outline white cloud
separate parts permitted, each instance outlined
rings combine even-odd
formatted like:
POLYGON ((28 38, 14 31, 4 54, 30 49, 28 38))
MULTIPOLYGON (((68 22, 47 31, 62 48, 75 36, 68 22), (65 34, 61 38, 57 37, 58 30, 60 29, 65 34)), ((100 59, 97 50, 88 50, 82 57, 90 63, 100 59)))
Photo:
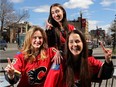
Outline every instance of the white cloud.
POLYGON ((42 6, 35 8, 37 9, 32 10, 35 12, 49 12, 49 8, 51 8, 47 5, 43 6, 42 6))
POLYGON ((69 0, 69 1, 64 3, 63 6, 67 8, 73 9, 74 8, 81 8, 86 9, 90 7, 88 6, 93 4, 93 0, 69 0))
POLYGON ((116 3, 116 0, 102 0, 102 2, 100 4, 103 6, 110 6, 112 4, 116 3))
POLYGON ((110 24, 106 24, 108 25, 104 25, 100 26, 102 29, 106 31, 106 33, 108 33, 108 29, 110 26, 110 24))
POLYGON ((22 9, 28 10, 31 9, 35 9, 37 7, 22 7, 24 8, 19 8, 22 9))
POLYGON ((23 2, 25 0, 9 0, 10 2, 17 3, 23 2))
POLYGON ((94 12, 95 11, 84 10, 80 11, 73 13, 70 15, 70 19, 75 19, 76 16, 76 20, 79 15, 80 17, 80 12, 82 12, 82 16, 87 19, 89 19, 94 12))
POLYGON ((98 29, 96 28, 99 27, 97 28, 102 28, 102 30, 105 30, 107 34, 108 30, 109 26, 110 28, 110 24, 98 26, 100 22, 101 24, 101 21, 92 20, 88 20, 89 25, 88 23, 89 27, 89 31, 94 30, 98 29))
POLYGON ((115 7, 114 9, 108 8, 104 8, 104 10, 106 10, 116 12, 116 11, 115 7))
POLYGON ((98 25, 99 21, 92 20, 88 20, 88 22, 89 32, 91 30, 95 30, 97 25, 98 25))

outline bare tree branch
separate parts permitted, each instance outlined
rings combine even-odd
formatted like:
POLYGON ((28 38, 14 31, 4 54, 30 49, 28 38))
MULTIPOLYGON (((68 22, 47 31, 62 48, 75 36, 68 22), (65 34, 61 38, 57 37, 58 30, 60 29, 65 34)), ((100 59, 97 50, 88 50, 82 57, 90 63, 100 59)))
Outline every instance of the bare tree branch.
POLYGON ((5 27, 10 26, 16 24, 17 24, 22 21, 25 21, 28 17, 29 19, 29 12, 27 10, 23 10, 18 12, 14 10, 13 5, 13 3, 9 2, 7 1, 9 0, 0 0, 0 28, 1 26, 0 31, 2 32, 4 28, 5 27))

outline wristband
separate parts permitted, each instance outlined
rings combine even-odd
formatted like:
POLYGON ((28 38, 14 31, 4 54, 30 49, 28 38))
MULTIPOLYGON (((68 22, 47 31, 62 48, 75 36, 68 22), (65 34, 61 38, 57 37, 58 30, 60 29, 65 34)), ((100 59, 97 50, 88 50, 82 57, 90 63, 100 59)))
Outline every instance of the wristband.
POLYGON ((14 75, 9 75, 8 73, 8 78, 11 79, 15 78, 14 77, 14 75))

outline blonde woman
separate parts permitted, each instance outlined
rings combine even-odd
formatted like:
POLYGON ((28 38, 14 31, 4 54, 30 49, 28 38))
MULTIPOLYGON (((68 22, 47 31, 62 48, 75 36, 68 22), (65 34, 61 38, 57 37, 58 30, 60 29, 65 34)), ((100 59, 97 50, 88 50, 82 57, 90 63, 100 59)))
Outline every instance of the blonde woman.
POLYGON ((10 84, 14 84, 18 82, 19 81, 18 87, 43 87, 44 83, 45 80, 48 72, 50 68, 52 63, 51 61, 56 52, 54 49, 55 48, 48 48, 47 43, 47 38, 45 33, 43 29, 39 27, 32 27, 27 33, 25 37, 24 43, 22 48, 20 52, 19 52, 15 55, 13 60, 11 64, 11 62, 9 58, 8 59, 8 64, 6 68, 5 69, 7 73, 6 75, 6 79, 10 84), (20 78, 20 82, 19 80, 20 78))

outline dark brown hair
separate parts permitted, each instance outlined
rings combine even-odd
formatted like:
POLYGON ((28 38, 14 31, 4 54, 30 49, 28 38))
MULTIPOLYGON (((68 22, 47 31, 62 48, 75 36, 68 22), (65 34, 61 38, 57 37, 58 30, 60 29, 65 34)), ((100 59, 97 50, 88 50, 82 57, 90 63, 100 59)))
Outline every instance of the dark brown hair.
POLYGON ((64 30, 66 34, 66 38, 67 37, 68 29, 69 31, 68 27, 68 23, 66 15, 66 12, 63 6, 62 7, 59 3, 55 3, 51 5, 50 8, 50 9, 49 13, 50 11, 49 15, 48 22, 52 24, 54 29, 55 29, 55 34, 56 32, 55 36, 56 34, 55 38, 56 36, 56 41, 58 48, 59 48, 61 44, 60 39, 60 34, 61 28, 58 22, 57 22, 53 19, 51 11, 52 7, 59 7, 63 12, 63 19, 61 20, 62 26, 65 30, 64 30))
POLYGON ((65 79, 66 77, 66 82, 68 86, 68 87, 72 87, 74 83, 74 79, 75 73, 79 72, 79 78, 81 86, 82 87, 90 87, 91 83, 90 82, 90 75, 89 71, 88 58, 88 53, 87 44, 84 36, 82 32, 78 30, 75 30, 71 31, 68 35, 66 45, 66 54, 65 52, 66 56, 66 71, 65 75, 66 73, 65 79), (83 45, 83 49, 81 53, 79 54, 78 59, 79 60, 75 61, 73 59, 73 55, 70 51, 68 45, 69 41, 69 37, 72 33, 76 34, 80 34, 79 35, 82 41, 83 45))

